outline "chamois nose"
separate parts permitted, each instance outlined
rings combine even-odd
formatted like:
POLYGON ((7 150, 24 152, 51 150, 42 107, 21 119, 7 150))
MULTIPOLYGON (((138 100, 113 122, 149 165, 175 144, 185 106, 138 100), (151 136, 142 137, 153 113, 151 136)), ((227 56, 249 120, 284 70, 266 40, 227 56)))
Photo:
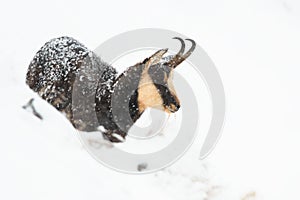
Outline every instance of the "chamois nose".
POLYGON ((168 106, 168 107, 170 111, 171 112, 175 112, 179 110, 180 106, 180 104, 176 102, 177 103, 173 103, 168 106))
POLYGON ((180 107, 180 104, 176 102, 175 106, 175 110, 178 111, 180 107))

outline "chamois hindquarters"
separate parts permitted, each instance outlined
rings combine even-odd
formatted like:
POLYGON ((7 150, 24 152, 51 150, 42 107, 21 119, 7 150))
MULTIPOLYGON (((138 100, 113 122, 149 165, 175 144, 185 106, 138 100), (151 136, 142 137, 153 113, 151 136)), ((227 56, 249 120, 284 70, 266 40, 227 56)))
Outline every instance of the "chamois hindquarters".
MULTIPOLYGON (((59 37, 51 40, 44 45, 36 54, 29 66, 26 77, 26 83, 32 90, 36 92, 45 100, 59 111, 65 114, 68 119, 76 129, 83 131, 95 131, 99 124, 95 117, 91 117, 90 113, 95 113, 95 99, 101 99, 100 102, 110 101, 104 97, 100 98, 101 95, 111 90, 112 83, 115 81, 116 74, 116 70, 107 64, 101 61, 97 55, 90 51, 83 45, 73 38, 67 37, 59 37), (87 101, 93 101, 93 103, 87 103, 87 101)), ((107 108, 99 107, 97 108, 99 112, 107 112, 107 108)))
POLYGON ((27 73, 26 78, 26 82, 29 86, 32 89, 40 95, 44 99, 54 106, 57 110, 63 110, 67 105, 70 101, 73 84, 75 77, 75 72, 83 66, 81 64, 89 54, 89 50, 80 43, 72 38, 66 37, 59 37, 51 40, 44 45, 36 54, 30 64, 27 73))

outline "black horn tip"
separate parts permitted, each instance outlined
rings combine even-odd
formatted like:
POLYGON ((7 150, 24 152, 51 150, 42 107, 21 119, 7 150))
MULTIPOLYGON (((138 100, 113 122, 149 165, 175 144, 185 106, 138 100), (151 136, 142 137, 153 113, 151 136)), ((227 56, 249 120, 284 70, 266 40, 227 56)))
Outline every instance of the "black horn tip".
POLYGON ((194 45, 195 47, 196 43, 194 40, 190 39, 184 39, 191 42, 193 47, 194 45))
POLYGON ((182 40, 183 42, 183 39, 179 37, 173 37, 172 39, 182 40))
POLYGON ((180 56, 183 54, 183 53, 185 49, 185 43, 183 39, 179 37, 174 37, 171 39, 176 39, 180 41, 181 43, 181 47, 178 53, 176 54, 180 56))
POLYGON ((196 46, 196 42, 194 40, 190 39, 186 39, 186 40, 191 42, 192 44, 191 48, 189 49, 185 55, 182 56, 185 58, 186 58, 191 55, 194 50, 195 50, 196 46))

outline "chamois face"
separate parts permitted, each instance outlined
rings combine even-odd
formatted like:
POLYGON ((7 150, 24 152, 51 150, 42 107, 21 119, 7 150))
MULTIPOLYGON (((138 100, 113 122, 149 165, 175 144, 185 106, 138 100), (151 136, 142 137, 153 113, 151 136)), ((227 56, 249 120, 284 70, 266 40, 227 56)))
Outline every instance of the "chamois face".
POLYGON ((159 64, 152 65, 148 68, 144 70, 141 79, 139 87, 139 92, 138 90, 139 97, 138 102, 139 100, 140 109, 144 110, 145 108, 150 107, 162 110, 168 113, 175 112, 180 108, 180 103, 175 91, 173 84, 173 69, 164 64, 158 63, 159 64))
POLYGON ((147 107, 150 107, 162 110, 168 113, 173 113, 179 110, 180 106, 180 102, 176 94, 173 83, 173 77, 174 69, 192 53, 195 48, 195 44, 194 40, 186 39, 192 42, 192 46, 188 52, 183 55, 185 49, 185 45, 184 41, 180 38, 175 37, 181 42, 181 48, 179 52, 175 55, 162 58, 167 51, 167 49, 163 49, 158 51, 149 58, 144 61, 145 65, 143 69, 139 84, 138 95, 138 99, 139 109, 142 113, 147 107))

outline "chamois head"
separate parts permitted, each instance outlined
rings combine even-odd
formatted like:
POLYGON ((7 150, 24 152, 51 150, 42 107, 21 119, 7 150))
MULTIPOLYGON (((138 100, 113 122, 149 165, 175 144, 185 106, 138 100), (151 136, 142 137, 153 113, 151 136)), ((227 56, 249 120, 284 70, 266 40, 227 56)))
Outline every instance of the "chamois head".
POLYGON ((149 107, 158 109, 164 111, 168 113, 173 113, 179 110, 180 106, 180 102, 176 94, 173 83, 173 72, 176 67, 188 57, 191 55, 195 48, 196 44, 193 40, 189 39, 185 39, 192 43, 191 47, 184 55, 185 48, 185 44, 183 39, 176 37, 172 38, 180 41, 181 45, 179 52, 175 55, 164 57, 163 56, 167 51, 167 49, 162 49, 153 54, 152 56, 144 60, 143 65, 141 76, 139 83, 138 90, 138 107, 141 114, 144 110, 149 107))

